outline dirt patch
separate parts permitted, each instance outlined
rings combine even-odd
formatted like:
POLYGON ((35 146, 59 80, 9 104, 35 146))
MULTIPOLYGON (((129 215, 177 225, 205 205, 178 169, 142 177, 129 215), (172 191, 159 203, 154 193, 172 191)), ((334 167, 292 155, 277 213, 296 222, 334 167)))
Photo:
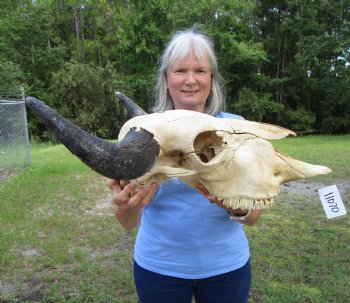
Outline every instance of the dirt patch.
POLYGON ((112 200, 112 196, 110 195, 107 196, 96 202, 96 203, 94 207, 87 210, 85 212, 90 215, 99 216, 103 217, 104 216, 114 216, 112 200))
POLYGON ((9 178, 13 177, 19 174, 21 172, 18 170, 12 170, 0 168, 0 183, 3 182, 9 178))
MULTIPOLYGON (((291 194, 298 193, 298 194, 307 196, 318 195, 318 190, 325 187, 330 186, 321 182, 299 181, 295 181, 282 185, 281 188, 281 193, 286 193, 291 194)), ((338 186, 337 187, 342 197, 343 196, 344 197, 347 191, 350 187, 350 181, 348 180, 339 180, 334 184, 338 186)))
POLYGON ((6 283, 0 285, 0 294, 5 298, 16 294, 17 299, 10 299, 8 300, 4 299, 0 299, 0 303, 21 302, 42 302, 44 285, 40 280, 32 280, 34 281, 24 282, 19 285, 17 285, 6 283))
POLYGON ((21 251, 22 256, 25 257, 34 257, 42 255, 37 251, 39 250, 32 248, 26 248, 21 251))

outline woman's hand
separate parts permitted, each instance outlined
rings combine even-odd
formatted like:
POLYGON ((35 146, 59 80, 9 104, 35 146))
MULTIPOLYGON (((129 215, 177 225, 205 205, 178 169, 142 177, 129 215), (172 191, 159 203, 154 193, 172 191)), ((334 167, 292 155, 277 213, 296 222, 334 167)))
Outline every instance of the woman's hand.
POLYGON ((108 179, 108 185, 112 192, 112 199, 114 204, 119 208, 123 210, 136 210, 145 207, 153 196, 158 186, 153 185, 149 188, 143 188, 138 191, 136 189, 136 184, 132 182, 128 181, 108 179))
POLYGON ((115 206, 115 214, 118 220, 124 228, 131 229, 139 226, 141 219, 142 212, 143 208, 147 205, 155 193, 158 187, 158 184, 154 184, 148 188, 144 188, 137 190, 135 183, 128 181, 108 179, 108 186, 112 192, 112 201, 115 206))
POLYGON ((236 220, 239 222, 246 225, 254 225, 259 218, 262 211, 258 210, 249 210, 251 211, 240 209, 241 208, 235 209, 233 209, 228 207, 224 205, 222 200, 217 199, 215 196, 211 195, 207 189, 201 184, 199 184, 196 189, 200 193, 207 199, 213 203, 227 211, 230 215, 240 216, 244 216, 244 220, 236 220))

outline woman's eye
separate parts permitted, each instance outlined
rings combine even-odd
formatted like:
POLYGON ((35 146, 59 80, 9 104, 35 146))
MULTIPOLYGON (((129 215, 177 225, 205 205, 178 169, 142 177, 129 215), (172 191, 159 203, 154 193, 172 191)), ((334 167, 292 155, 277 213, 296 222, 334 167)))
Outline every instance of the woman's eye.
POLYGON ((180 74, 184 72, 184 70, 183 69, 179 69, 174 72, 180 74))

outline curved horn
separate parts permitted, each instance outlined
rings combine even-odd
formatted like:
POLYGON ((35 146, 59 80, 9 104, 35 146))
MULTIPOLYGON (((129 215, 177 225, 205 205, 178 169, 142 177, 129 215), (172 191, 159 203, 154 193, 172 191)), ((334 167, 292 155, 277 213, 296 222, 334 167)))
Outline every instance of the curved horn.
POLYGON ((126 107, 127 110, 131 117, 133 117, 143 115, 147 115, 147 112, 146 112, 130 99, 125 95, 120 92, 115 92, 116 96, 120 99, 124 107, 126 107))
POLYGON ((41 101, 32 97, 26 97, 26 103, 34 112, 37 115, 44 120, 45 124, 56 134, 60 142, 64 144, 71 152, 92 169, 102 175, 114 179, 134 179, 140 177, 151 169, 159 153, 159 145, 153 137, 153 134, 143 129, 137 130, 132 128, 121 142, 115 143, 95 137, 81 129, 56 112, 51 108, 41 101))

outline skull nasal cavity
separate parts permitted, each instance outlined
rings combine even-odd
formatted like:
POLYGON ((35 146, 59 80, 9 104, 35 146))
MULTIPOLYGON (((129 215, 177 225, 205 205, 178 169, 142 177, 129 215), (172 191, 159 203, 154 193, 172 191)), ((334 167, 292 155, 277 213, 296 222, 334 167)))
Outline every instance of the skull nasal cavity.
POLYGON ((200 133, 195 139, 193 144, 194 150, 196 154, 200 159, 203 163, 207 163, 211 161, 217 154, 222 148, 222 138, 217 135, 215 131, 205 131, 207 132, 200 133))

